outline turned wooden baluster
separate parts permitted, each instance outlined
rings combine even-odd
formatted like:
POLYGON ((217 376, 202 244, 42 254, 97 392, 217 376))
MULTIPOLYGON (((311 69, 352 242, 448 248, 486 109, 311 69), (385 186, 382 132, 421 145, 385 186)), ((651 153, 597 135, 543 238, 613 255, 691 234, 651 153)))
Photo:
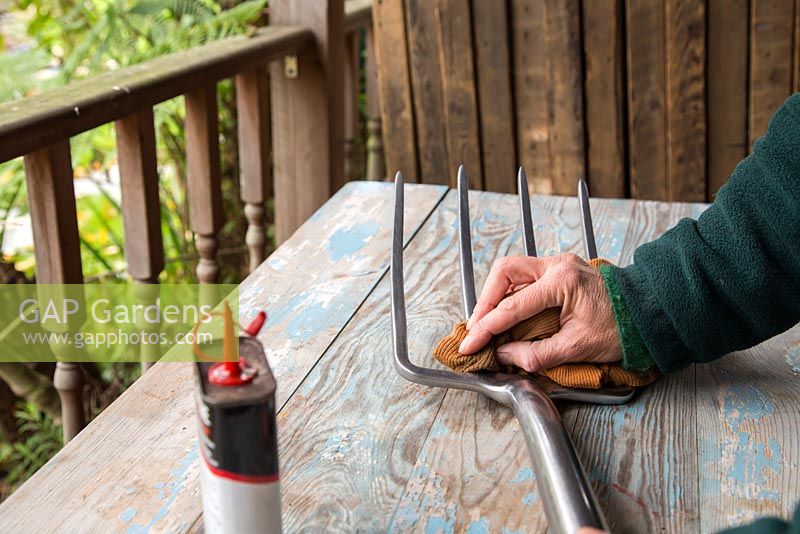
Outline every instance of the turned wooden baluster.
POLYGON ((195 234, 196 247, 200 257, 196 270, 198 280, 202 283, 217 283, 219 276, 219 265, 217 260, 218 240, 217 234, 222 225, 221 176, 218 137, 218 117, 216 95, 216 85, 214 84, 185 95, 186 118, 185 123, 187 162, 187 193, 189 204, 189 215, 192 230, 195 234))
POLYGON ((366 30, 365 51, 365 82, 366 104, 366 126, 367 142, 366 147, 367 151, 366 180, 386 180, 386 175, 383 148, 382 131, 377 74, 377 68, 375 60, 374 38, 371 24, 366 30))
MULTIPOLYGON (((64 140, 24 156, 24 160, 36 261, 36 276, 38 284, 81 284, 83 280, 72 171, 69 140, 64 140)), ((64 442, 71 440, 85 425, 85 415, 83 403, 83 372, 79 364, 58 361, 54 375, 54 385, 60 396, 64 442)), ((65 345, 51 343, 51 347, 57 359, 65 345)))
POLYGON ((236 76, 236 87, 241 199, 245 204, 244 211, 248 224, 245 240, 249 250, 249 267, 251 273, 264 261, 266 254, 266 233, 264 220, 265 210, 264 202, 272 195, 272 175, 270 154, 271 142, 269 98, 269 81, 266 68, 262 67, 236 76))
MULTIPOLYGON (((118 151, 125 250, 129 274, 137 284, 156 284, 159 276, 164 267, 164 256, 162 240, 154 120, 152 109, 146 109, 115 121, 118 151)), ((141 343, 142 372, 147 370, 159 357, 159 345, 152 343, 141 343)), ((146 334, 158 332, 158 325, 143 320, 137 326, 146 334)), ((140 291, 143 295, 158 292, 140 291)))
POLYGON ((271 0, 270 5, 270 19, 273 24, 300 25, 309 27, 314 34, 316 47, 302 52, 297 58, 297 76, 287 76, 283 62, 272 62, 270 70, 276 222, 276 241, 280 243, 292 234, 296 228, 330 197, 330 193, 344 183, 343 143, 344 138, 342 102, 344 97, 342 71, 344 41, 343 28, 343 0, 271 0))
POLYGON ((344 181, 351 181, 358 178, 355 164, 356 148, 356 138, 358 130, 359 118, 358 94, 359 90, 359 59, 360 31, 354 31, 346 36, 343 76, 344 90, 344 150, 343 154, 344 160, 344 181))

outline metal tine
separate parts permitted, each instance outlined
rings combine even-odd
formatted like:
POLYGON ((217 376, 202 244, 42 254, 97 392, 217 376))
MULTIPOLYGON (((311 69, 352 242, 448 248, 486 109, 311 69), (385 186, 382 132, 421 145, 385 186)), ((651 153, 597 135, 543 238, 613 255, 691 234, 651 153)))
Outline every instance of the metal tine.
POLYGON ((517 181, 522 224, 523 238, 525 254, 530 257, 536 257, 537 255, 534 232, 533 231, 530 201, 529 197, 527 177, 523 167, 519 166, 517 181))
POLYGON ((466 170, 462 164, 458 169, 457 182, 459 201, 458 215, 459 219, 459 247, 460 265, 464 319, 468 320, 472 313, 476 304, 476 297, 473 260, 471 242, 471 235, 469 209, 469 184, 466 170))
POLYGON ((587 259, 593 259, 597 258, 597 250, 593 227, 589 198, 588 188, 585 179, 580 179, 578 183, 578 193, 584 241, 587 259))

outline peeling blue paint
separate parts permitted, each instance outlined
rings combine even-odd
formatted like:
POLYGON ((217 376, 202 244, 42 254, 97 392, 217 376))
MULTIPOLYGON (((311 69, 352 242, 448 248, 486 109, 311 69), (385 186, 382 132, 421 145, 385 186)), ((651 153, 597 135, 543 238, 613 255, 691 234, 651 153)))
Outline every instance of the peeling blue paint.
POLYGON ((454 515, 445 518, 441 517, 429 517, 426 522, 425 529, 425 534, 446 534, 454 532, 455 520, 454 515))
POLYGON ((186 454, 180 461, 177 467, 170 472, 171 476, 168 482, 154 485, 155 488, 162 490, 159 495, 159 499, 166 501, 147 524, 133 524, 126 529, 127 534, 144 534, 149 532, 152 527, 162 519, 168 515, 170 508, 177 497, 182 490, 185 483, 185 477, 190 467, 198 461, 199 456, 197 440, 192 445, 192 446, 186 454), (169 491, 168 495, 164 492, 165 489, 169 491))
POLYGON ((447 434, 449 430, 445 424, 441 420, 437 420, 432 428, 430 433, 431 437, 440 437, 447 434))
POLYGON ((523 497, 522 501, 523 505, 529 505, 537 501, 538 499, 538 494, 534 492, 529 492, 523 497))
POLYGON ((505 526, 501 528, 501 534, 524 534, 522 533, 524 532, 520 531, 511 530, 505 526))
POLYGON ((331 236, 327 245, 329 256, 333 261, 337 261, 355 254, 363 248, 380 230, 380 226, 375 221, 366 221, 350 228, 344 228, 336 230, 331 236))
POLYGON ((786 361, 793 373, 800 373, 800 346, 796 346, 798 347, 793 347, 787 350, 786 357, 786 361))
POLYGON ((783 459, 780 445, 775 438, 751 434, 750 430, 762 420, 775 412, 776 408, 771 399, 755 385, 743 382, 734 382, 723 389, 721 393, 722 413, 724 423, 729 427, 733 434, 718 440, 704 439, 701 444, 701 456, 704 465, 713 466, 712 473, 722 469, 722 477, 710 476, 703 478, 702 484, 710 492, 729 492, 744 499, 779 501, 780 495, 778 491, 770 487, 770 478, 774 475, 780 475, 783 467, 783 459))
POLYGON ((126 523, 128 523, 133 520, 137 512, 135 508, 128 507, 119 515, 119 519, 126 523))
POLYGON ((490 524, 488 518, 482 517, 477 520, 470 523, 467 528, 466 533, 469 534, 488 534, 490 530, 490 524))
POLYGON ((521 483, 526 481, 535 480, 535 476, 531 468, 521 468, 510 482, 513 483, 521 483))

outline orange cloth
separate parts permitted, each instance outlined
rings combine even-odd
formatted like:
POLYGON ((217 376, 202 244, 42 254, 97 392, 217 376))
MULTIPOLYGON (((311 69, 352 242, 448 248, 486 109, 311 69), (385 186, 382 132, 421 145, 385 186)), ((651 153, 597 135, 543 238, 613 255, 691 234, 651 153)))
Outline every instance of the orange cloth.
MULTIPOLYGON (((550 308, 516 325, 507 331, 494 337, 484 348, 474 354, 465 355, 458 352, 458 348, 467 334, 466 323, 462 322, 455 325, 451 334, 442 339, 434 350, 434 357, 448 367, 458 372, 474 372, 484 370, 497 371, 502 370, 495 357, 496 348, 511 341, 535 341, 550 337, 560 330, 560 308, 550 308)), ((648 385, 656 380, 660 374, 654 371, 644 374, 634 373, 626 370, 619 364, 572 363, 541 371, 542 375, 565 387, 588 389, 598 389, 605 385, 641 387, 648 385)), ((590 261, 591 265, 596 268, 610 262, 600 259, 590 261)), ((512 367, 506 371, 517 372, 526 372, 518 368, 512 367)))

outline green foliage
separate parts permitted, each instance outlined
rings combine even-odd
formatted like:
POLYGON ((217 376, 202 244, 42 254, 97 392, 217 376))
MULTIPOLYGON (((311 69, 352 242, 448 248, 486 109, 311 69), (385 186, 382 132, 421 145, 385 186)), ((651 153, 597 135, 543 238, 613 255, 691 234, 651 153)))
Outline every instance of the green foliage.
MULTIPOLYGON (((262 15, 267 0, 249 0, 229 6, 209 0, 16 0, 16 9, 26 10, 28 34, 38 46, 30 51, 0 56, 0 101, 14 99, 102 71, 132 65, 160 55, 188 48, 231 35, 249 32, 262 15), (50 76, 41 79, 42 69, 49 65, 58 65, 46 71, 50 76)), ((168 261, 163 278, 168 281, 192 280, 194 267, 186 262, 195 255, 193 237, 188 224, 188 211, 185 201, 186 182, 183 98, 177 98, 158 105, 154 110, 160 178, 160 194, 165 256, 179 261, 168 261)), ((119 204, 107 195, 78 199, 78 217, 85 276, 92 278, 125 271, 119 204)), ((235 248, 242 245, 244 230, 238 191, 238 162, 235 129, 235 98, 230 80, 218 84, 224 205, 225 212, 241 215, 227 219, 221 241, 235 248)), ((109 171, 116 163, 116 146, 113 125, 107 124, 71 138, 72 161, 76 176, 107 180, 109 171)), ((12 207, 18 213, 25 213, 27 208, 21 159, 0 165, 0 216, 5 217, 12 207), (5 201, 14 198, 12 205, 5 201)), ((3 260, 12 262, 29 277, 35 272, 32 250, 23 250, 3 260)), ((224 281, 237 281, 243 271, 234 263, 231 269, 223 269, 224 281)), ((238 264, 245 265, 240 253, 238 264)))
POLYGON ((13 488, 25 481, 60 450, 62 443, 62 429, 51 419, 29 402, 20 402, 15 413, 18 423, 21 439, 13 443, 3 443, 0 447, 0 467, 7 471, 5 478, 5 484, 13 488))

